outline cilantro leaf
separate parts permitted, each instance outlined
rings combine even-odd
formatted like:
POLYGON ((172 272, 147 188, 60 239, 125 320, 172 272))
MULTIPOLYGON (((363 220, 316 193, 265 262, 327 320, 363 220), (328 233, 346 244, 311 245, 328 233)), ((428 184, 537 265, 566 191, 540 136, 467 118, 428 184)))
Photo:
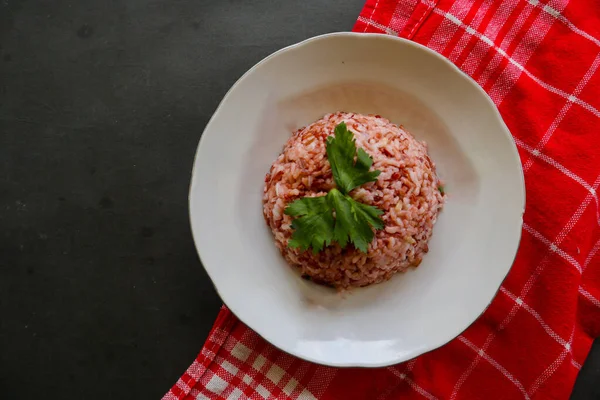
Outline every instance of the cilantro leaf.
POLYGON ((285 210, 285 214, 289 215, 293 217, 309 215, 314 214, 318 214, 326 212, 330 209, 326 196, 322 196, 318 197, 307 197, 298 199, 289 205, 285 210))
POLYGON ((382 220, 378 217, 384 213, 378 208, 357 202, 349 196, 343 194, 336 189, 332 189, 327 196, 336 213, 335 219, 334 238, 342 248, 346 247, 349 241, 361 252, 366 253, 368 245, 374 239, 374 233, 372 227, 376 229, 382 229, 384 225, 382 220))
POLYGON ((374 235, 373 228, 382 229, 384 225, 379 216, 384 213, 378 208, 357 202, 349 196, 342 194, 338 189, 333 189, 325 196, 299 199, 290 204, 285 210, 285 214, 295 217, 291 225, 294 230, 288 246, 294 248, 299 248, 304 251, 312 247, 313 253, 317 253, 334 241, 338 242, 342 248, 346 248, 350 241, 359 250, 366 254, 369 243, 373 240, 374 235))
POLYGON ((369 171, 374 161, 362 148, 357 150, 353 133, 347 129, 346 124, 343 122, 335 126, 334 135, 327 138, 326 150, 335 182, 338 188, 343 194, 347 194, 353 189, 366 183, 375 181, 379 175, 381 171, 369 171))
POLYGON ((307 197, 296 200, 285 209, 285 214, 295 217, 291 225, 294 230, 291 240, 287 243, 290 248, 299 248, 304 251, 311 247, 314 254, 322 250, 324 246, 329 246, 333 239, 335 222, 333 216, 333 211, 327 199, 327 196, 319 197, 307 197))
POLYGON ((380 217, 384 212, 376 207, 361 203, 351 198, 348 193, 355 188, 363 184, 376 180, 381 171, 369 171, 373 163, 373 159, 361 148, 357 149, 353 133, 348 130, 343 122, 335 127, 335 135, 327 138, 326 151, 337 188, 331 189, 326 196, 300 198, 288 205, 284 212, 294 218, 291 225, 294 231, 287 245, 292 248, 298 248, 306 252, 310 247, 315 255, 335 241, 344 249, 350 242, 361 252, 366 253, 369 245, 374 237, 374 229, 382 229, 384 225, 380 217))

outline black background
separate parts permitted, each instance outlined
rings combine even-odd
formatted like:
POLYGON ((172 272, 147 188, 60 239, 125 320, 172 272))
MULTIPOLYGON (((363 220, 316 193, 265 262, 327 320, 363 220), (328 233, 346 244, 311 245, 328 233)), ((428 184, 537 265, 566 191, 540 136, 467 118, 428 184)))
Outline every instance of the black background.
MULTIPOLYGON (((221 303, 196 256, 188 224, 187 195, 193 157, 202 130, 226 91, 249 67, 277 49, 318 34, 351 29, 364 0, 295 1, 185 0, 72 1, 4 0, 0 4, 0 397, 4 399, 97 399, 120 398, 149 399, 161 397, 188 366, 201 347, 221 303)), ((596 347, 581 373, 572 398, 600 398, 600 345, 596 347)))

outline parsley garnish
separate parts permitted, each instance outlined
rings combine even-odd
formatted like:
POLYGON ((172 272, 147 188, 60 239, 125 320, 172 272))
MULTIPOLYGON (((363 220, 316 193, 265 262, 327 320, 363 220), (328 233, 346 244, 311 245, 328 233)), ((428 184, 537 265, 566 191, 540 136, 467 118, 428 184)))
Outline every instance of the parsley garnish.
POLYGON ((373 163, 373 159, 361 148, 357 150, 352 132, 348 130, 344 122, 335 127, 335 137, 331 136, 327 138, 326 152, 330 163, 335 182, 341 192, 347 194, 353 189, 363 184, 374 181, 382 171, 377 171, 368 172, 373 163), (358 160, 354 161, 355 155, 358 160))
POLYGON ((291 226, 294 230, 293 235, 287 246, 294 248, 299 248, 304 251, 312 247, 313 253, 317 253, 335 241, 344 249, 350 241, 359 250, 366 254, 368 245, 373 240, 374 234, 373 229, 383 229, 384 223, 379 217, 384 212, 376 207, 358 202, 350 197, 348 193, 355 188, 369 182, 374 182, 381 171, 369 171, 374 161, 362 148, 357 150, 353 134, 347 128, 344 121, 335 127, 335 135, 327 138, 326 150, 337 189, 332 189, 326 196, 316 197, 307 197, 296 200, 285 209, 285 214, 295 217, 291 226))
POLYGON ((291 226, 294 230, 292 238, 287 245, 292 248, 300 248, 305 251, 311 246, 315 254, 322 250, 324 246, 329 246, 334 238, 334 231, 335 221, 331 206, 328 200, 329 195, 320 197, 307 197, 299 199, 290 204, 285 210, 286 214, 296 218, 292 222, 291 226))

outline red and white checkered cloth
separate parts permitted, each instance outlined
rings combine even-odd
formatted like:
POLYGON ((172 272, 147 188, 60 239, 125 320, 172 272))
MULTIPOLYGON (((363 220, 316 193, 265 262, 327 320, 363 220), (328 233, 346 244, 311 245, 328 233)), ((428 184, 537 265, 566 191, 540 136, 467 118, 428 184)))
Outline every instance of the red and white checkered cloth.
POLYGON ((394 399, 398 398, 473 399, 568 398, 577 375, 595 337, 600 336, 600 206, 597 191, 600 184, 600 18, 600 3, 590 0, 368 0, 353 30, 360 32, 382 32, 411 39, 439 52, 476 80, 489 94, 499 109, 518 146, 525 174, 527 201, 521 246, 512 269, 490 307, 468 330, 447 345, 404 364, 374 369, 338 369, 316 365, 290 356, 273 347, 239 321, 227 308, 223 308, 203 349, 189 369, 163 399, 394 399))

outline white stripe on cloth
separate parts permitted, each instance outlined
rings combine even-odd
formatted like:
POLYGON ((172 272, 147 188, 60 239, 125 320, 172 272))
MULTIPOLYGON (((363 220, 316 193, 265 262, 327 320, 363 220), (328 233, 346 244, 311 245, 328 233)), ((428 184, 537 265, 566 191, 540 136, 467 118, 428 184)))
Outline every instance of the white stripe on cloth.
POLYGON ((554 331, 550 327, 535 310, 530 307, 524 300, 519 297, 517 297, 513 294, 507 289, 503 285, 500 289, 502 293, 503 293, 512 300, 532 315, 538 322, 550 337, 551 337, 558 343, 563 346, 567 346, 567 342, 554 331))
POLYGON ((573 325, 573 329, 568 343, 564 347, 564 349, 560 352, 558 356, 540 375, 534 382, 528 391, 528 396, 533 396, 539 388, 548 378, 554 374, 554 373, 564 361, 567 355, 571 353, 571 348, 574 337, 575 327, 573 325))
MULTIPOLYGON (((473 35, 465 31, 455 45, 450 54, 448 58, 454 63, 456 62, 464 50, 467 44, 473 35)), ((490 7, 494 2, 494 0, 485 0, 478 8, 474 17, 470 24, 469 24, 472 28, 474 30, 478 29, 484 17, 487 13, 490 7)))
POLYGON ((515 143, 520 147, 527 151, 532 155, 537 158, 539 158, 557 169, 565 175, 581 185, 591 194, 596 203, 597 209, 600 205, 596 190, 599 187, 595 185, 593 186, 589 185, 586 181, 550 157, 537 150, 532 148, 521 140, 515 137, 514 136, 515 143))
MULTIPOLYGON (((458 29, 458 27, 454 20, 443 20, 438 26, 426 46, 431 49, 439 53, 444 53, 449 41, 458 29)), ((457 19, 465 18, 473 5, 473 1, 467 0, 458 0, 453 2, 451 7, 447 14, 457 19)), ((444 12, 437 8, 433 11, 439 14, 443 14, 444 12)))
POLYGON ((461 335, 459 336, 459 340, 470 348, 475 352, 482 358, 489 362, 493 366, 515 385, 523 395, 526 400, 530 398, 520 381, 511 374, 502 366, 487 354, 486 354, 484 350, 479 348, 472 343, 461 335))
POLYGON ((210 379, 206 385, 204 386, 205 390, 215 394, 220 395, 223 391, 227 389, 228 385, 228 383, 217 375, 215 373, 210 379))
MULTIPOLYGON (((417 4, 409 5, 409 1, 402 1, 398 2, 387 27, 396 32, 401 32, 404 28, 408 22, 417 4)), ((417 3, 418 3, 418 0, 411 0, 417 3)))
MULTIPOLYGON (((379 0, 377 0, 371 12, 371 14, 368 19, 371 20, 372 20, 373 17, 379 3, 379 0)), ((366 32, 367 28, 367 26, 365 26, 365 28, 363 32, 366 32)))
MULTIPOLYGON (((516 61, 516 69, 509 63, 495 81, 492 87, 489 91, 490 96, 498 103, 495 104, 500 104, 512 88, 519 78, 522 72, 525 72, 529 77, 535 76, 519 66, 525 66, 539 45, 543 41, 556 19, 546 14, 540 12, 535 18, 520 41, 514 49, 510 58, 516 61)), ((562 12, 568 4, 568 0, 558 0, 560 3, 554 0, 549 0, 548 3, 558 3, 553 6, 557 11, 562 12)), ((539 80, 538 84, 543 81, 539 80)), ((546 90, 550 90, 548 86, 546 90)))
POLYGON ((411 388, 424 397, 429 400, 437 400, 437 397, 436 397, 425 390, 417 384, 410 378, 404 373, 402 373, 396 370, 395 367, 389 367, 388 369, 396 376, 401 379, 407 382, 411 388))
MULTIPOLYGON (((511 18, 512 22, 509 30, 504 37, 499 47, 505 49, 509 48, 512 42, 521 30, 534 8, 528 5, 519 13, 519 15, 515 18, 511 18)), ((487 65, 483 72, 480 76, 477 81, 482 87, 486 85, 492 75, 503 59, 502 55, 496 52, 493 58, 487 65)), ((485 49, 480 49, 480 59, 482 59, 489 46, 485 49)), ((507 19, 498 21, 498 25, 502 26, 508 18, 507 19)), ((506 0, 510 3, 516 5, 516 2, 506 0)), ((486 42, 483 46, 487 46, 486 42)), ((478 48, 477 45, 474 49, 478 48)))
MULTIPOLYGON (((397 386, 391 386, 388 390, 384 392, 379 396, 377 400, 384 400, 389 398, 389 397, 397 386)), ((412 359, 411 361, 407 362, 406 367, 404 371, 404 376, 411 371, 414 367, 416 363, 416 359, 412 359)), ((393 374, 399 378, 401 374, 399 375, 397 370, 393 369, 396 367, 388 367, 388 370, 393 374)), ((413 385, 410 387, 414 389, 413 385)))
MULTIPOLYGON (((359 16, 357 20, 364 23, 367 25, 370 25, 376 28, 389 35, 395 36, 399 36, 399 32, 396 31, 388 27, 378 23, 370 19, 365 18, 361 16, 359 16)), ((366 30, 366 25, 365 27, 366 30)))
MULTIPOLYGON (((489 38, 495 43, 497 36, 500 31, 506 24, 518 2, 513 0, 503 0, 487 25, 484 35, 489 38)), ((477 41, 463 63, 460 67, 465 72, 470 75, 474 74, 487 53, 489 46, 481 41, 477 41)), ((504 38, 502 44, 498 47, 506 48, 510 43, 524 21, 524 19, 519 26, 519 18, 511 18, 511 28, 509 32, 504 38), (514 31, 512 36, 509 34, 514 31)), ((483 71, 482 75, 487 73, 489 77, 494 69, 498 66, 502 57, 498 54, 494 52, 494 59, 498 58, 496 66, 491 69, 487 68, 483 71)))
POLYGON ((600 307, 600 300, 597 299, 590 293, 581 286, 580 286, 578 291, 581 294, 587 299, 595 305, 595 306, 600 307))
POLYGON ((585 269, 589 264, 600 248, 600 238, 595 244, 586 258, 585 262, 584 260, 583 268, 585 271, 585 269))
POLYGON ((546 238, 539 232, 530 226, 526 223, 523 223, 523 228, 534 237, 539 240, 547 246, 548 246, 551 251, 557 254, 575 268, 581 275, 582 271, 582 266, 570 255, 563 250, 564 249, 559 248, 557 244, 552 242, 546 238))
MULTIPOLYGON (((540 141, 536 146, 535 150, 540 151, 549 141, 573 103, 571 100, 579 96, 596 71, 600 63, 600 53, 598 53, 588 70, 584 75, 574 90, 572 94, 551 124, 550 126, 540 141)), ((523 168, 526 173, 533 164, 533 158, 530 157, 525 163, 523 168)))
POLYGON ((575 26, 572 22, 562 15, 557 10, 553 9, 550 5, 544 4, 540 4, 539 0, 527 0, 530 4, 541 9, 543 11, 549 14, 555 18, 566 26, 575 33, 589 40, 594 43, 598 46, 600 46, 600 40, 599 40, 591 35, 575 26))

